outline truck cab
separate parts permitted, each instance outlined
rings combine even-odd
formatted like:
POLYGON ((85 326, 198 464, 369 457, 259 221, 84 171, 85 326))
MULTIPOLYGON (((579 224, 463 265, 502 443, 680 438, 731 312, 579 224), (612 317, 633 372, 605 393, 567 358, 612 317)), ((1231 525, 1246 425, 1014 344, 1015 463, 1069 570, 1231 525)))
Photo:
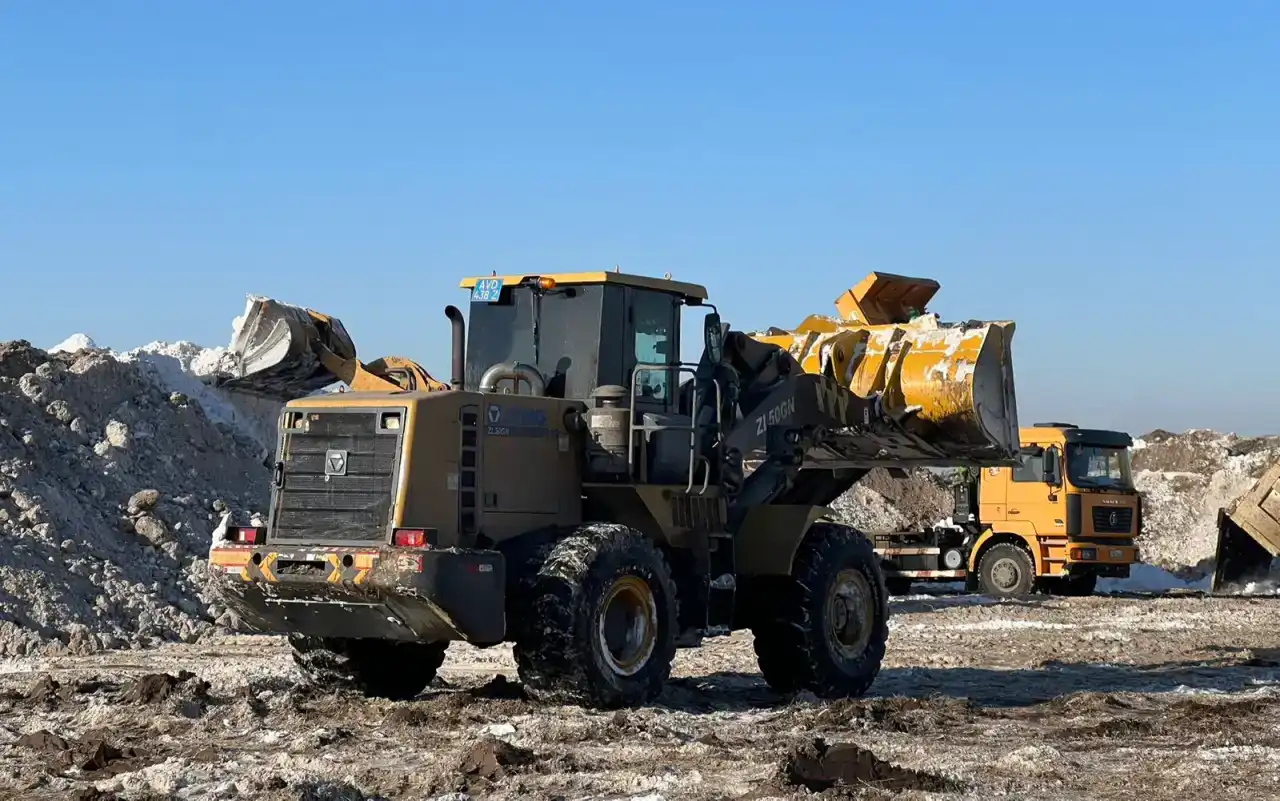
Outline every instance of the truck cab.
POLYGON ((939 525, 926 532, 875 535, 892 592, 903 593, 913 581, 965 581, 968 590, 996 596, 1023 596, 1039 589, 1066 595, 1092 594, 1098 577, 1126 578, 1140 554, 1135 543, 1141 524, 1141 499, 1133 483, 1130 461, 1131 437, 1123 432, 1081 428, 1073 424, 1053 422, 1021 428, 1018 465, 986 468, 957 485, 955 512, 950 525, 939 525))

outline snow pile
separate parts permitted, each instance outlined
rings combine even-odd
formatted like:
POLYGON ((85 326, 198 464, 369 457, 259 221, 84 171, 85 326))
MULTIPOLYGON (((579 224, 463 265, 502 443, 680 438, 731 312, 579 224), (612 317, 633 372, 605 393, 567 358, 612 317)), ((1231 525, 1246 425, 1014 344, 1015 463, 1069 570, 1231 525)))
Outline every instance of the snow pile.
POLYGON ((0 599, 0 656, 69 647, 74 650, 141 645, 162 639, 192 639, 211 627, 213 614, 201 597, 203 564, 212 528, 226 510, 245 515, 266 507, 269 472, 261 444, 220 406, 221 400, 180 368, 201 369, 213 356, 194 346, 151 346, 117 357, 80 335, 58 353, 45 352, 24 341, 0 344, 0 599))
POLYGON ((1218 512, 1250 489, 1256 479, 1272 464, 1280 459, 1280 437, 1245 438, 1202 429, 1193 429, 1179 435, 1158 429, 1136 440, 1143 445, 1132 453, 1135 484, 1144 497, 1143 532, 1139 540, 1143 561, 1156 565, 1187 579, 1202 579, 1211 572, 1216 545, 1218 512))
POLYGON ((97 349, 98 346, 93 339, 82 333, 76 333, 62 342, 49 349, 49 353, 75 353, 82 350, 93 349, 97 349))

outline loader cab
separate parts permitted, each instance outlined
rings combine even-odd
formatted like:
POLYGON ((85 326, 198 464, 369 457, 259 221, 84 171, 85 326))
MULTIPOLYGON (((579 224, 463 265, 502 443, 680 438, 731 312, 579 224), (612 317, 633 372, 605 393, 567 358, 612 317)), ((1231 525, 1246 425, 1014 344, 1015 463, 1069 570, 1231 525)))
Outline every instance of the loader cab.
POLYGON ((702 305, 708 294, 703 286, 664 279, 604 271, 568 274, 491 276, 465 279, 460 284, 471 293, 464 380, 465 390, 529 393, 559 398, 588 400, 600 386, 618 385, 634 391, 632 406, 637 413, 671 414, 677 409, 680 382, 681 310, 686 305, 702 305))

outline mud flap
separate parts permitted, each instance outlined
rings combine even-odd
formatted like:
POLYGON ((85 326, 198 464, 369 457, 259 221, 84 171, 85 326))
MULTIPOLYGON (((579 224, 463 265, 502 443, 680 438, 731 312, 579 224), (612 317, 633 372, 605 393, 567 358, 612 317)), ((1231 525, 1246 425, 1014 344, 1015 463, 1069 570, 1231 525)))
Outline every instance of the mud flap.
POLYGON ((1265 578, 1270 572, 1273 554, 1232 520, 1224 509, 1220 509, 1218 515, 1218 538, 1215 557, 1215 568, 1211 588, 1212 592, 1221 592, 1227 587, 1265 578))

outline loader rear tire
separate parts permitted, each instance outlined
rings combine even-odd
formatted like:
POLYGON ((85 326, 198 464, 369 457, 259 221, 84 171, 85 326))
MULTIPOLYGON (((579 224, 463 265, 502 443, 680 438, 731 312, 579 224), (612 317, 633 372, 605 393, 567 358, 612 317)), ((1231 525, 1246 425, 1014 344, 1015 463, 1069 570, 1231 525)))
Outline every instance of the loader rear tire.
POLYGON ((405 700, 415 697, 430 684, 444 660, 448 642, 408 643, 377 639, 327 638, 290 635, 294 661, 310 684, 324 689, 354 691, 369 697, 405 700))
POLYGON ((817 523, 807 532, 794 557, 791 576, 770 587, 767 602, 760 605, 764 616, 752 625, 759 668, 768 684, 781 694, 807 690, 822 698, 855 697, 867 692, 878 674, 885 653, 888 630, 888 595, 879 559, 869 540, 856 530, 839 524, 817 523))
POLYGON ((601 523, 585 525, 553 546, 528 584, 524 608, 512 611, 518 633, 513 651, 520 677, 529 695, 540 701, 606 708, 640 705, 654 699, 663 691, 675 655, 678 613, 676 589, 664 555, 645 534, 623 525, 601 523))
POLYGON ((977 567, 980 593, 999 598, 1022 598, 1032 595, 1036 586, 1035 566, 1031 555, 1023 548, 1011 543, 1006 542, 993 545, 984 552, 977 567))

